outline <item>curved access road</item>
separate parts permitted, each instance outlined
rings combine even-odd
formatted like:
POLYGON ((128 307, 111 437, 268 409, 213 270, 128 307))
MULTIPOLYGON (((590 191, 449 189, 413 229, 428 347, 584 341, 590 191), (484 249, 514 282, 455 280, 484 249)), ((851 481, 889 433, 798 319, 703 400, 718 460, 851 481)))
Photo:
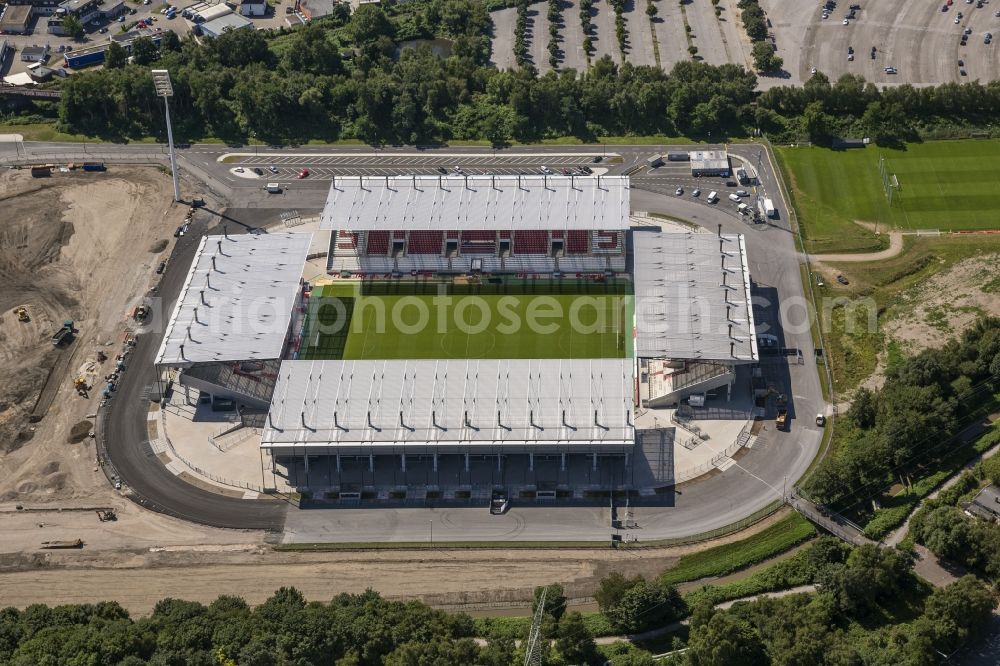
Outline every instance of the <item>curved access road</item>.
MULTIPOLYGON (((176 517, 216 527, 280 531, 283 527, 287 505, 276 499, 245 500, 221 496, 191 485, 172 473, 157 459, 148 441, 147 422, 148 402, 144 395, 147 388, 155 382, 153 361, 162 336, 162 330, 139 335, 130 362, 117 391, 101 420, 107 457, 116 470, 131 498, 143 506, 176 517)), ((206 225, 204 221, 191 225, 191 233, 179 238, 160 284, 163 312, 170 313, 206 225)))
POLYGON ((890 244, 888 248, 879 252, 867 253, 850 253, 810 255, 810 259, 820 262, 831 262, 835 263, 844 262, 867 262, 884 260, 893 258, 899 255, 903 250, 903 237, 901 232, 893 231, 889 233, 890 244))

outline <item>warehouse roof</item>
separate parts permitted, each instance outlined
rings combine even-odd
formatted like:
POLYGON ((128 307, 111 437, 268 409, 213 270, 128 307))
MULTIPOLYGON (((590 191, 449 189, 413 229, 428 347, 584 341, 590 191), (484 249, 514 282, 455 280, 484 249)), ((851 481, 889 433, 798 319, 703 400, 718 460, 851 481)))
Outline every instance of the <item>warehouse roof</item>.
POLYGON ((646 358, 695 359, 741 362, 751 362, 758 358, 750 294, 750 278, 743 235, 717 235, 709 233, 672 233, 635 231, 634 236, 634 272, 636 307, 636 356, 646 358))
POLYGON ((238 14, 230 13, 200 24, 201 33, 210 36, 218 36, 228 31, 242 29, 252 28, 253 22, 238 14))
POLYGON ((632 443, 633 363, 626 359, 571 360, 428 360, 284 361, 281 366, 262 440, 262 446, 316 446, 341 448, 357 452, 360 446, 386 451, 400 445, 432 446, 444 453, 451 446, 523 446, 529 449, 547 446, 593 446, 632 443))
POLYGON ((452 176, 336 177, 332 184, 322 216, 321 229, 336 230, 430 230, 453 229, 471 230, 524 229, 582 229, 605 230, 626 229, 629 225, 629 178, 620 176, 478 176, 450 175, 452 176))
POLYGON ((284 233, 207 236, 202 239, 166 329, 156 360, 157 364, 185 366, 200 362, 273 359, 280 357, 300 287, 302 272, 312 238, 312 233, 284 233))

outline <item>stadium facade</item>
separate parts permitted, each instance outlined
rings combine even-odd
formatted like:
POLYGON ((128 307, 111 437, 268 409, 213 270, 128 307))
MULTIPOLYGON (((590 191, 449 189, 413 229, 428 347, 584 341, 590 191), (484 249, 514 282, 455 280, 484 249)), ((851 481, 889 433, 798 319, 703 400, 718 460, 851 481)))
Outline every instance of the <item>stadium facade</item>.
POLYGON ((627 176, 400 176, 396 177, 338 177, 332 184, 317 234, 329 234, 325 279, 301 279, 313 234, 293 232, 207 237, 202 241, 155 362, 172 376, 177 391, 239 409, 243 421, 261 428, 261 451, 270 454, 271 470, 301 488, 325 489, 345 497, 479 497, 495 489, 562 496, 635 487, 635 455, 641 455, 635 420, 641 409, 679 403, 692 395, 732 391, 738 368, 758 360, 743 236, 692 232, 671 233, 631 225, 627 176))

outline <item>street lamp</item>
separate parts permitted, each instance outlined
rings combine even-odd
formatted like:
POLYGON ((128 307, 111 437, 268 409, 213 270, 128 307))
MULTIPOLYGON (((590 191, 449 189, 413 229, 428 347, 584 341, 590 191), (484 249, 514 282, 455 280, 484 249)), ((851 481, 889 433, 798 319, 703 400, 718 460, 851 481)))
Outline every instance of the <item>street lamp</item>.
POLYGON ((174 200, 178 202, 181 201, 177 166, 172 133, 172 128, 169 110, 169 98, 173 96, 173 89, 168 70, 151 70, 156 95, 164 100, 169 152, 174 193, 174 200))

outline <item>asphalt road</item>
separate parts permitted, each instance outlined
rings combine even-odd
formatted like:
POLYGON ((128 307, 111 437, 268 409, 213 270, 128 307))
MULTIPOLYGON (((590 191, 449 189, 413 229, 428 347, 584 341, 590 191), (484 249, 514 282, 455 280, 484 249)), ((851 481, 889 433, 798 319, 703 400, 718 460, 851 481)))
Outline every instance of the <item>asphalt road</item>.
MULTIPOLYGON (((761 185, 778 206, 779 219, 770 224, 749 226, 726 198, 725 179, 693 179, 681 169, 641 170, 633 176, 632 208, 687 219, 713 231, 721 224, 724 230, 746 234, 752 278, 772 302, 760 306, 767 319, 782 322, 773 331, 787 347, 802 348, 805 364, 770 368, 788 385, 792 418, 791 432, 776 432, 768 423, 754 447, 723 473, 682 487, 672 499, 672 506, 645 507, 637 512, 642 539, 689 536, 734 523, 777 499, 798 480, 818 451, 821 434, 812 417, 824 409, 808 326, 796 320, 805 303, 798 265, 800 260, 773 172, 765 157, 760 173, 761 185), (705 195, 713 189, 720 193, 720 204, 707 205, 705 195), (694 184, 703 190, 700 199, 689 196, 694 184), (673 195, 678 183, 687 187, 683 197, 673 195)), ((351 148, 252 149, 196 145, 181 150, 181 166, 228 198, 231 206, 260 210, 260 220, 287 208, 321 208, 330 182, 319 178, 293 182, 283 195, 264 194, 259 181, 233 177, 234 162, 220 162, 220 156, 234 152, 251 153, 244 158, 260 164, 278 163, 280 169, 326 169, 339 172, 434 173, 438 165, 460 166, 469 173, 489 168, 536 172, 541 163, 553 168, 587 162, 595 155, 621 156, 606 166, 611 174, 644 163, 647 156, 666 151, 666 146, 558 146, 494 151, 482 148, 448 148, 431 150, 351 148)), ((604 511, 585 508, 518 508, 500 522, 481 509, 453 509, 445 521, 432 509, 305 510, 288 512, 286 540, 420 540, 427 537, 431 520, 436 520, 435 537, 441 539, 602 539, 608 532, 604 511)), ((229 527, 280 529, 286 506, 274 502, 234 500, 207 493, 180 481, 155 460, 146 441, 146 412, 138 397, 153 380, 152 359, 159 341, 152 335, 140 339, 111 413, 108 443, 111 456, 124 480, 147 499, 193 521, 229 527)), ((0 162, 29 159, 132 161, 165 159, 160 146, 0 143, 0 162)), ((183 240, 161 286, 166 301, 174 301, 202 228, 196 226, 183 240)), ((730 146, 731 152, 757 163, 759 148, 752 145, 730 146)))
MULTIPOLYGON (((163 332, 151 332, 139 335, 127 370, 103 420, 105 441, 108 457, 129 491, 134 491, 133 499, 151 508, 191 521, 218 527, 281 530, 287 505, 277 500, 242 500, 211 493, 189 484, 173 474, 155 457, 148 440, 146 389, 156 381, 153 363, 163 332)), ((159 286, 160 295, 164 303, 164 312, 170 312, 182 286, 195 251, 207 225, 202 220, 191 225, 188 234, 179 238, 159 286)))

